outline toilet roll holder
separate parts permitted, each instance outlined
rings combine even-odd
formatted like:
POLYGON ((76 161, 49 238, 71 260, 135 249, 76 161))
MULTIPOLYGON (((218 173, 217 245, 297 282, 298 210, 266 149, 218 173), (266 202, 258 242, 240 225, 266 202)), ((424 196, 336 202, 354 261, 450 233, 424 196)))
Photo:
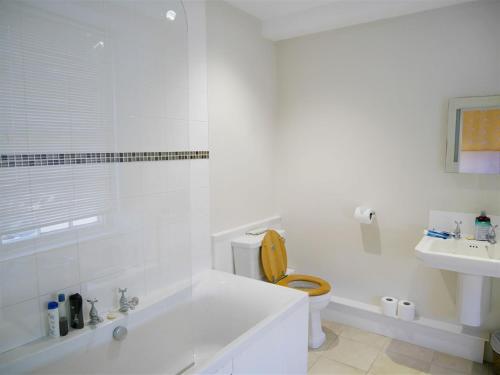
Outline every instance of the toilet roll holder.
POLYGON ((370 223, 372 222, 375 216, 375 210, 371 208, 367 207, 360 206, 356 208, 354 212, 354 218, 360 222, 365 224, 370 223))

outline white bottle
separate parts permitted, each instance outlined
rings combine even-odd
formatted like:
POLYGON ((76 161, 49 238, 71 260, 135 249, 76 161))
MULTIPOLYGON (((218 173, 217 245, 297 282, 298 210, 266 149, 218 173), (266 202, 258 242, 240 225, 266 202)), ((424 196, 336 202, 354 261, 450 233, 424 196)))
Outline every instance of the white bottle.
POLYGON ((49 332, 49 336, 55 337, 59 337, 60 335, 59 324, 59 320, 58 303, 54 301, 52 301, 48 303, 48 318, 49 332))

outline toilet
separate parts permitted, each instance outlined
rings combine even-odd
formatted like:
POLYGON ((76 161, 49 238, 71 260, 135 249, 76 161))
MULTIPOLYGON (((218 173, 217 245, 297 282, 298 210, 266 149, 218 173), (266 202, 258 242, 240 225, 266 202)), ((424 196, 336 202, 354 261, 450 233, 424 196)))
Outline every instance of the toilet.
POLYGON ((298 289, 309 294, 309 347, 318 349, 324 342, 326 337, 321 326, 320 311, 329 304, 331 293, 331 286, 327 281, 315 276, 298 274, 294 274, 292 270, 287 269, 287 256, 285 244, 285 230, 268 230, 260 235, 246 235, 232 241, 234 265, 236 274, 270 282, 281 286, 298 289))

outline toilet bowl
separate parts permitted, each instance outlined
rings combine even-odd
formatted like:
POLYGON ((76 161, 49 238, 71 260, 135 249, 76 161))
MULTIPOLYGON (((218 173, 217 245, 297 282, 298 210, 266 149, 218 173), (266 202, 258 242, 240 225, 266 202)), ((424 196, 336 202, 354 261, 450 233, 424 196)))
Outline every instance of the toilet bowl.
POLYGON ((327 307, 331 296, 331 287, 326 281, 316 277, 307 275, 290 275, 276 283, 279 285, 290 287, 309 292, 309 347, 315 349, 319 347, 324 343, 326 336, 322 329, 321 322, 320 311, 327 307), (311 279, 315 285, 311 285, 311 279))
POLYGON ((319 348, 325 341, 325 334, 322 329, 320 311, 328 305, 331 294, 331 285, 326 281, 313 275, 291 274, 287 273, 287 256, 283 231, 268 230, 264 235, 255 236, 249 235, 233 240, 232 244, 235 273, 241 275, 267 281, 282 286, 300 290, 309 294, 309 348, 319 348))

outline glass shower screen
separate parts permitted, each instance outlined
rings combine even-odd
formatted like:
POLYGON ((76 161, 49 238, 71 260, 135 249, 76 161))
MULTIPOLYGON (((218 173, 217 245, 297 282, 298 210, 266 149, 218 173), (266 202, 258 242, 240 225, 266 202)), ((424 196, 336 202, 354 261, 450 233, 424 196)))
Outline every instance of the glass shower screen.
POLYGON ((35 287, 24 295, 0 299, 0 325, 9 326, 11 337, 1 337, 0 353, 47 335, 45 304, 60 292, 82 294, 83 298, 98 298, 97 307, 102 314, 117 308, 120 288, 128 288, 128 296, 138 296, 141 301, 175 293, 179 296, 175 305, 164 307, 170 317, 156 329, 148 328, 163 367, 152 366, 151 372, 176 373, 193 362, 189 306, 191 291, 189 168, 188 87, 188 70, 187 21, 181 1, 163 0, 87 0, 1 0, 0 5, 0 192, 0 261, 7 269, 14 265, 29 282, 34 277, 35 287), (6 309, 22 312, 36 310, 38 320, 28 324, 23 318, 11 322, 6 309))

